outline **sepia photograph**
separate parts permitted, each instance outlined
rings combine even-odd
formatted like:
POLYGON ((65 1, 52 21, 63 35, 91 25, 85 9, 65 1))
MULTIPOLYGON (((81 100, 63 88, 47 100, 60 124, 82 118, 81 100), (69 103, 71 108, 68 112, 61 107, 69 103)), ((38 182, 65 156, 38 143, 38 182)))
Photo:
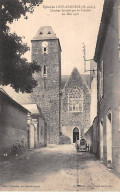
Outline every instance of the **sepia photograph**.
POLYGON ((0 192, 107 192, 120 192, 120 0, 0 0, 0 192))

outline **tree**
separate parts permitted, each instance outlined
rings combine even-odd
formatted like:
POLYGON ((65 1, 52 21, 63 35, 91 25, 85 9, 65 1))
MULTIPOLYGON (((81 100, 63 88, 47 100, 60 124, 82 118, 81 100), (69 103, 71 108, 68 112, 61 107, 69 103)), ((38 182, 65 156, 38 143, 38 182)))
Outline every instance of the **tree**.
POLYGON ((37 72, 41 69, 39 65, 35 62, 28 62, 26 58, 22 57, 25 52, 29 50, 29 48, 26 44, 22 42, 22 37, 18 37, 16 33, 10 33, 10 28, 8 25, 12 23, 15 20, 17 20, 23 15, 26 20, 27 18, 26 14, 29 12, 29 13, 33 13, 35 5, 36 6, 38 6, 44 1, 40 0, 0 0, 0 84, 5 85, 6 85, 10 84, 16 91, 17 92, 21 91, 22 92, 30 93, 37 84, 37 82, 32 76, 35 71, 37 72))

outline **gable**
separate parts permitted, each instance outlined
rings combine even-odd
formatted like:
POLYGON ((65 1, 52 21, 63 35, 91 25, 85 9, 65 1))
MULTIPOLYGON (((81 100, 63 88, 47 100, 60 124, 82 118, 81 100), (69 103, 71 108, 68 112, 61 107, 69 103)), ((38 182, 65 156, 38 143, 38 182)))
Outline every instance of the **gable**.
MULTIPOLYGON (((81 75, 83 82, 88 86, 86 87, 90 88, 90 75, 88 74, 80 74, 80 77, 81 75)), ((62 75, 61 78, 61 88, 62 90, 65 86, 70 77, 70 75, 62 75)))
POLYGON ((82 89, 86 89, 89 93, 90 92, 89 89, 89 88, 85 82, 85 81, 78 71, 77 68, 74 68, 71 74, 71 75, 65 84, 64 87, 65 90, 68 89, 72 88, 76 86, 82 89))

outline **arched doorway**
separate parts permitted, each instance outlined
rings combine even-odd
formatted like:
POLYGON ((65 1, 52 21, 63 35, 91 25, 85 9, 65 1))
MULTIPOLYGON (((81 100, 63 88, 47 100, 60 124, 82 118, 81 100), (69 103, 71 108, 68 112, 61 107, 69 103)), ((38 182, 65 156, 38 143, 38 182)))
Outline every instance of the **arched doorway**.
POLYGON ((73 130, 73 143, 77 142, 76 141, 76 139, 79 140, 79 130, 76 126, 73 130))
POLYGON ((29 133, 29 148, 34 148, 35 144, 35 127, 31 122, 29 133))
POLYGON ((111 110, 109 110, 106 117, 106 136, 107 140, 106 138, 107 144, 107 166, 110 167, 112 166, 112 114, 111 110))

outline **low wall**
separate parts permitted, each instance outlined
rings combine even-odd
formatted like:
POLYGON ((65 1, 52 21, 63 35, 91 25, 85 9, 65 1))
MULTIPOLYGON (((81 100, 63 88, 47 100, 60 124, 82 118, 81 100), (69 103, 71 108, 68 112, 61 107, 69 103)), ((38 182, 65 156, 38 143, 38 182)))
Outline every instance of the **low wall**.
POLYGON ((87 144, 89 144, 90 149, 93 153, 93 126, 91 126, 85 134, 86 135, 84 135, 87 142, 87 144))

